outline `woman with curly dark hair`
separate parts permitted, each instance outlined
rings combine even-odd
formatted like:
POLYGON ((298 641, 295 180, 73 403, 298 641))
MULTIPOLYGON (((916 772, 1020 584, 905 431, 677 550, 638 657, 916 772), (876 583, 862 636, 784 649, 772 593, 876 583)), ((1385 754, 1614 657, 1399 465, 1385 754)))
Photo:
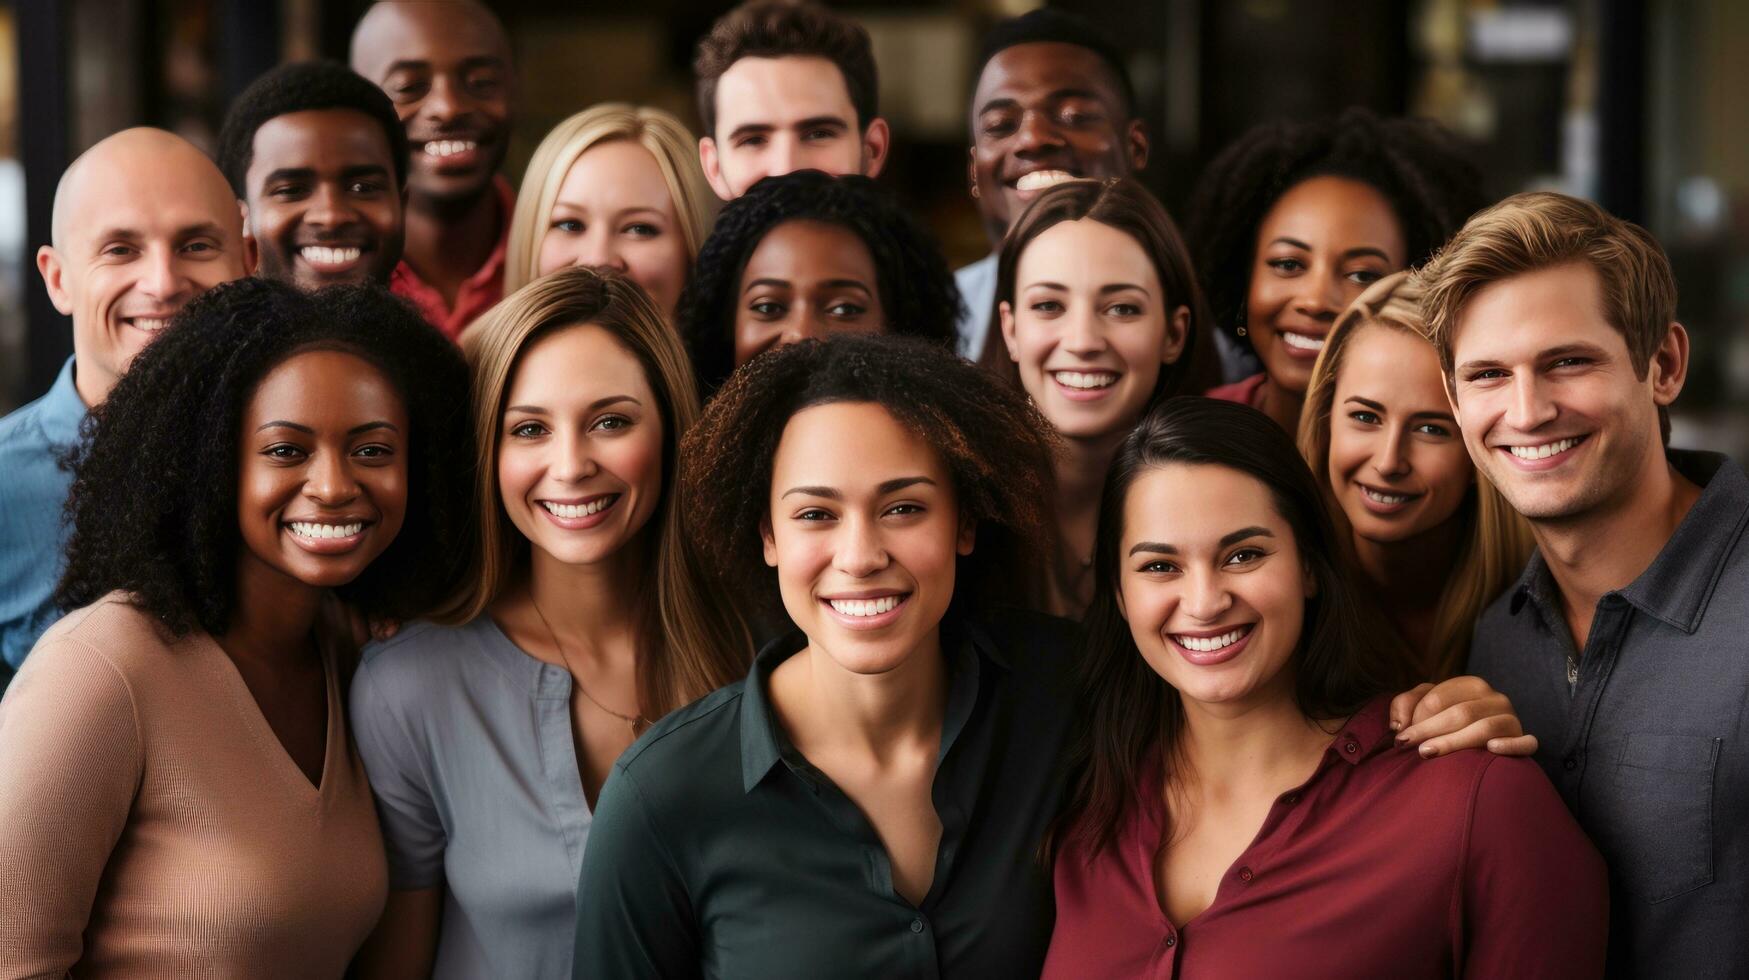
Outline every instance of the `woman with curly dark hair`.
POLYGON ((1291 433, 1295 431, 1314 362, 1335 319, 1366 287, 1388 274, 1425 261, 1483 202, 1479 174, 1453 136, 1432 122, 1383 118, 1355 107, 1332 119, 1260 124, 1215 157, 1193 197, 1188 232, 1214 320, 1238 355, 1255 355, 1263 370, 1235 383, 1211 390, 1209 396, 1258 407, 1291 433))
POLYGON ((923 338, 953 350, 962 300, 948 267, 931 235, 870 179, 857 176, 835 177, 814 170, 761 179, 749 192, 725 206, 698 255, 674 321, 688 347, 703 394, 714 392, 734 368, 766 350, 802 339, 843 332, 892 333, 923 338))
POLYGON ((597 806, 578 899, 575 976, 1036 976, 1052 917, 1048 881, 1032 854, 1059 798, 1053 763, 1066 730, 1067 623, 1003 608, 1013 564, 1035 553, 1049 523, 1051 429, 1019 392, 935 345, 904 338, 845 336, 787 346, 742 367, 711 402, 683 445, 682 500, 692 531, 724 587, 750 606, 776 597, 799 629, 765 646, 748 677, 661 720, 617 761, 597 806))
POLYGON ((349 736, 342 688, 352 658, 341 629, 322 615, 331 594, 371 617, 406 618, 448 592, 467 555, 455 525, 467 502, 471 471, 465 425, 466 375, 459 353, 409 308, 377 287, 338 287, 309 297, 277 281, 247 279, 215 288, 187 305, 95 412, 78 455, 68 510, 74 527, 58 600, 73 611, 44 637, 0 705, 0 855, 18 901, 0 919, 0 973, 39 975, 341 975, 382 909, 386 885, 383 848, 365 774, 349 736))

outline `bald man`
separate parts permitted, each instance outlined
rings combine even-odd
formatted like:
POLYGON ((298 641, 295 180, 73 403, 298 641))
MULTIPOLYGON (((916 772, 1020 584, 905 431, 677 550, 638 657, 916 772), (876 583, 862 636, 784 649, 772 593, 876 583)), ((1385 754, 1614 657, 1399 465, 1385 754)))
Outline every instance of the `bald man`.
POLYGON ((67 539, 60 515, 72 477, 57 462, 76 441, 80 423, 90 409, 102 403, 132 359, 191 298, 214 285, 247 275, 239 207, 217 165, 184 139, 160 129, 138 128, 115 133, 86 151, 65 172, 57 188, 52 212, 51 241, 36 254, 38 267, 54 307, 72 318, 74 352, 47 394, 0 420, 0 568, 0 689, 39 637, 60 615, 50 601, 67 539))
POLYGON ((502 25, 489 9, 471 0, 382 0, 371 7, 352 34, 350 58, 353 70, 382 88, 396 107, 411 148, 403 259, 391 275, 390 290, 412 301, 433 324, 452 338, 501 297, 505 254, 514 201, 512 187, 498 172, 508 148, 515 86, 510 47, 502 25))

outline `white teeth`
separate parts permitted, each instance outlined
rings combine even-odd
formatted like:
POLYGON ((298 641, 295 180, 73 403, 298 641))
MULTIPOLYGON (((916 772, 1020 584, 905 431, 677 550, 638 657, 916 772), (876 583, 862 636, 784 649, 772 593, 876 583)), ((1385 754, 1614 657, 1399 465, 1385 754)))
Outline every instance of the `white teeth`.
POLYGON ((1381 504, 1392 505, 1404 503, 1411 498, 1406 495, 1397 495, 1381 493, 1363 485, 1362 491, 1368 499, 1381 504))
POLYGON ((1119 378, 1118 374, 1110 372, 1086 372, 1058 371, 1053 373, 1054 379, 1065 386, 1078 389, 1098 389, 1108 387, 1116 383, 1119 378))
POLYGON ((605 509, 617 499, 617 493, 597 498, 582 504, 561 504, 548 501, 541 501, 542 505, 555 516, 568 519, 580 518, 595 514, 605 509))
POLYGON ((358 534, 364 527, 363 522, 340 525, 306 522, 288 522, 293 533, 303 537, 317 539, 345 538, 358 534))
POLYGON ((1024 191, 1041 190, 1065 181, 1075 179, 1073 174, 1062 170, 1045 170, 1028 173, 1018 178, 1015 185, 1017 190, 1024 191))
POLYGON ((426 142, 423 147, 423 151, 426 155, 437 158, 445 157, 473 150, 477 147, 476 141, 459 140, 440 140, 426 142))
POLYGON ((1187 649, 1198 652, 1214 652, 1235 644, 1249 633, 1251 627, 1246 625, 1220 635, 1211 637, 1195 637, 1183 635, 1173 635, 1173 640, 1187 649))
POLYGON ((1295 349, 1309 351, 1321 351, 1325 343, 1323 338, 1313 337, 1288 331, 1281 331, 1280 335, 1284 344, 1295 349))
POLYGON ((1519 459, 1534 460, 1544 459, 1568 450, 1580 442, 1581 438, 1569 438, 1537 446, 1508 446, 1510 453, 1519 459))
POLYGON ((357 261, 362 254, 361 249, 354 247, 333 248, 318 246, 306 246, 299 250, 305 261, 313 265, 328 266, 336 266, 347 265, 357 261))
POLYGON ((169 321, 165 318, 134 317, 130 320, 134 327, 150 332, 162 329, 169 321))
POLYGON ((891 595, 869 600, 843 599, 831 599, 827 600, 831 607, 840 614, 859 617, 871 617, 891 611, 900 603, 902 596, 891 595))

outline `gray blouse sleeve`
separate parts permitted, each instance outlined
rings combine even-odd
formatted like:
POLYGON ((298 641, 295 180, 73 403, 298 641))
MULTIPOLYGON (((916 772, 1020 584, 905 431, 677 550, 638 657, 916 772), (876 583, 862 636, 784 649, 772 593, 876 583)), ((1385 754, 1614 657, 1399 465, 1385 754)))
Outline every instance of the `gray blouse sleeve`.
POLYGON ((429 757, 409 730, 398 699, 378 675, 367 662, 359 666, 351 687, 349 716, 355 740, 375 798, 388 861, 390 887, 395 890, 413 890, 441 885, 446 835, 431 789, 429 757))

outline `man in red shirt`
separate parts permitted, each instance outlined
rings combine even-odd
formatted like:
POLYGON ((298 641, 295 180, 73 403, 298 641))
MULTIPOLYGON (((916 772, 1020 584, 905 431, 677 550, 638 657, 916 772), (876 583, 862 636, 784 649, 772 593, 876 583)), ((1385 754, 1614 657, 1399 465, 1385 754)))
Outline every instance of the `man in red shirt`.
POLYGON ((514 74, 509 44, 501 23, 491 11, 473 0, 438 2, 379 2, 360 20, 351 40, 352 69, 382 88, 395 105, 411 146, 404 258, 391 274, 390 290, 414 303, 431 323, 452 339, 501 297, 507 237, 513 208, 513 187, 498 173, 508 146, 514 99, 514 74))

